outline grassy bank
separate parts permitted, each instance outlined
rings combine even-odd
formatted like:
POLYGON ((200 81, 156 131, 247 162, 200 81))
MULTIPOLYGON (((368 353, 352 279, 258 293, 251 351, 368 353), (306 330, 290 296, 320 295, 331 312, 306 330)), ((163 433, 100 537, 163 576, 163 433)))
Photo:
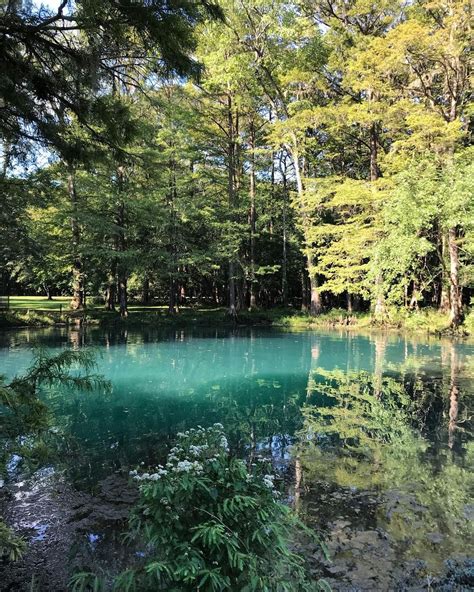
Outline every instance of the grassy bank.
MULTIPOLYGON (((146 326, 183 327, 191 325, 202 326, 233 326, 235 322, 227 313, 226 308, 194 307, 182 307, 179 312, 173 315, 169 314, 167 306, 145 306, 138 304, 131 304, 128 309, 128 315, 127 319, 122 319, 117 312, 104 310, 102 305, 93 305, 82 311, 72 311, 68 308, 70 299, 66 297, 55 298, 51 301, 41 297, 10 297, 10 310, 0 312, 0 328, 62 326, 76 326, 84 323, 107 326, 114 325, 132 327, 146 326)), ((273 320, 282 316, 283 310, 277 314, 273 311, 257 311, 253 312, 241 311, 236 322, 242 325, 249 325, 272 324, 273 320)))
MULTIPOLYGON (((275 320, 274 324, 295 329, 341 328, 354 329, 372 329, 376 328, 397 330, 411 332, 422 332, 432 334, 444 333, 449 330, 449 320, 448 315, 431 308, 414 311, 393 308, 387 311, 386 317, 382 320, 376 319, 368 312, 360 313, 350 313, 342 309, 334 309, 315 317, 300 313, 281 317, 275 320)), ((466 311, 465 321, 459 333, 474 334, 474 309, 466 311)))
MULTIPOLYGON (((128 319, 121 319, 117 312, 105 311, 101 305, 92 305, 85 311, 70 311, 68 307, 70 298, 60 296, 51 301, 41 297, 10 297, 10 310, 0 313, 0 328, 55 326, 76 326, 84 323, 108 326, 113 325, 138 326, 167 326, 174 327, 197 326, 231 326, 235 323, 228 315, 225 308, 194 307, 182 308, 177 314, 171 315, 165 306, 156 306, 130 305, 128 319)), ((376 328, 434 334, 444 333, 448 327, 448 316, 430 308, 417 311, 410 311, 403 309, 390 309, 383 321, 377 320, 369 313, 350 313, 342 309, 333 309, 315 317, 290 308, 275 308, 270 310, 240 311, 236 322, 240 325, 270 325, 292 329, 317 329, 340 328, 351 330, 366 330, 376 328)), ((468 311, 462 331, 470 334, 474 334, 474 310, 468 311)))

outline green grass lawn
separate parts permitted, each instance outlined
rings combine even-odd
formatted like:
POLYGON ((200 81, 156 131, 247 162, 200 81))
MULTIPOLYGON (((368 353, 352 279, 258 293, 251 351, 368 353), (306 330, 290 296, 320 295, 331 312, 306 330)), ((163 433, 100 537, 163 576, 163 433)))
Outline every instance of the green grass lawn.
MULTIPOLYGON (((27 310, 36 311, 59 311, 61 307, 64 312, 68 311, 71 299, 71 296, 55 296, 51 301, 43 296, 10 296, 10 309, 23 311, 27 310)), ((168 307, 164 305, 153 305, 147 306, 131 303, 128 308, 129 312, 166 312, 168 307)), ((104 310, 104 306, 101 304, 94 305, 88 303, 87 310, 104 310)), ((213 308, 215 309, 203 308, 204 309, 191 309, 197 311, 216 312, 221 311, 226 309, 213 308)), ((183 307, 183 310, 191 310, 190 307, 183 307)))
MULTIPOLYGON (((66 315, 78 316, 84 313, 91 317, 99 320, 118 319, 118 311, 105 311, 103 304, 88 304, 85 313, 71 311, 70 306, 71 296, 57 296, 50 300, 43 296, 10 296, 9 305, 9 311, 24 316, 29 310, 30 314, 38 315, 61 312, 66 315)), ((141 319, 148 319, 152 321, 158 317, 180 322, 204 318, 210 320, 226 316, 226 308, 193 307, 181 307, 178 315, 172 316, 168 315, 168 307, 164 305, 154 305, 146 306, 136 303, 130 303, 128 307, 129 317, 137 321, 141 319)))
POLYGON ((56 297, 52 300, 48 300, 46 297, 40 296, 10 296, 10 310, 24 310, 28 309, 34 311, 59 311, 61 306, 63 310, 67 310, 71 299, 70 297, 56 297))

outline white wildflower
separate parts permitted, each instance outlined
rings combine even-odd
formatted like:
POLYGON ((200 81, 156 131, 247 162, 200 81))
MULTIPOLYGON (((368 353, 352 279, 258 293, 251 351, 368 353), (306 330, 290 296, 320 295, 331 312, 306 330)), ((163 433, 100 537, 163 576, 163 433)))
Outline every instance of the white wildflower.
POLYGON ((203 468, 202 464, 197 461, 196 460, 193 464, 193 468, 194 470, 197 474, 201 474, 203 472, 203 468))
POLYGON ((263 480, 264 485, 269 488, 272 489, 274 488, 274 475, 267 474, 269 475, 264 475, 263 480))
POLYGON ((181 472, 189 472, 193 467, 193 463, 189 462, 188 460, 184 460, 177 463, 176 467, 176 471, 181 472))

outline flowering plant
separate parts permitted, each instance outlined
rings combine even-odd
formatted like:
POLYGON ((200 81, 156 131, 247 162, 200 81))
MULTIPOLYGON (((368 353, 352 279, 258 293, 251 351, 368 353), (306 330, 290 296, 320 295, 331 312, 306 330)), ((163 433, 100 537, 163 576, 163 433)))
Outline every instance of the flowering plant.
POLYGON ((135 569, 124 572, 116 583, 118 588, 143 590, 210 591, 279 591, 318 590, 321 584, 306 580, 304 559, 290 550, 290 541, 295 528, 306 529, 292 511, 278 500, 274 477, 269 471, 269 463, 262 458, 248 467, 245 462, 230 455, 226 437, 221 423, 207 429, 200 428, 179 434, 176 446, 172 448, 164 466, 159 466, 152 472, 131 471, 131 475, 139 484, 140 500, 131 518, 132 535, 145 540, 147 546, 140 565, 135 569))

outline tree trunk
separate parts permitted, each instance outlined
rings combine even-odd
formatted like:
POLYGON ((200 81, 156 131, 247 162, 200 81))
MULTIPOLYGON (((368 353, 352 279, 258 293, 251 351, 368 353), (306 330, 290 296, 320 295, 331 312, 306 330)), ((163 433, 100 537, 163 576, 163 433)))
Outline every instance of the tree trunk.
POLYGON ((419 308, 418 300, 419 296, 418 285, 416 281, 413 281, 412 292, 409 307, 412 310, 418 310, 419 308))
POLYGON ((186 289, 184 284, 181 284, 179 288, 178 295, 178 299, 179 305, 184 305, 186 302, 186 289))
POLYGON ((312 245, 310 244, 308 235, 310 230, 311 224, 305 212, 304 203, 304 187, 300 169, 299 156, 296 147, 296 139, 295 144, 291 152, 295 174, 301 214, 303 230, 306 243, 306 262, 310 285, 310 314, 314 316, 320 314, 322 310, 321 300, 317 275, 315 269, 313 253, 307 252, 312 250, 312 245))
MULTIPOLYGON (((450 100, 449 121, 454 123, 460 114, 457 109, 462 103, 463 85, 461 82, 463 78, 469 70, 463 63, 457 50, 456 33, 456 21, 452 20, 449 26, 449 45, 447 49, 451 56, 449 60, 451 79, 448 78, 446 88, 450 100)), ((457 329, 463 322, 464 318, 462 302, 462 290, 459 279, 459 267, 460 269, 458 240, 459 236, 459 229, 455 226, 448 229, 448 246, 450 269, 450 325, 453 329, 457 329)), ((453 17, 454 2, 446 2, 449 17, 453 17)), ((449 150, 452 158, 454 155, 454 143, 449 150)))
POLYGON ((171 275, 170 273, 169 282, 169 292, 168 311, 171 315, 176 313, 176 283, 172 273, 171 275))
POLYGON ((124 273, 119 276, 118 291, 119 289, 119 308, 121 317, 126 318, 128 315, 128 304, 127 277, 124 273))
POLYGON ((229 262, 229 307, 228 311, 230 316, 235 318, 237 313, 236 302, 235 276, 235 268, 234 263, 231 259, 229 262))
POLYGON ((117 205, 117 217, 116 222, 118 227, 117 242, 117 250, 121 255, 118 262, 118 297, 120 316, 125 319, 128 315, 128 300, 127 285, 128 281, 126 264, 123 258, 126 250, 125 227, 125 205, 123 197, 125 178, 125 170, 123 166, 117 166, 118 189, 119 197, 117 205))
POLYGON ((218 273, 214 272, 212 283, 212 296, 214 300, 214 302, 218 307, 220 304, 220 299, 218 283, 218 273))
POLYGON ((106 310, 111 311, 115 311, 117 284, 116 271, 117 265, 115 260, 112 265, 112 269, 109 271, 105 299, 105 306, 106 310))
POLYGON ((68 180, 68 191, 71 208, 72 251, 72 286, 73 294, 70 306, 71 310, 78 310, 84 308, 84 290, 83 265, 80 253, 80 228, 78 218, 78 201, 75 183, 75 171, 73 167, 69 165, 68 180))
MULTIPOLYGON (((227 147, 228 153, 228 201, 230 216, 232 222, 234 218, 235 196, 235 184, 236 180, 235 169, 235 150, 234 127, 232 98, 230 92, 227 94, 227 107, 228 127, 227 131, 228 137, 227 139, 228 143, 227 147)), ((235 268, 235 254, 230 252, 229 263, 229 307, 228 312, 231 317, 235 319, 237 315, 236 299, 235 268)))
POLYGON ((287 210, 286 212, 287 204, 287 184, 286 175, 282 170, 283 184, 283 195, 282 218, 282 303, 284 307, 288 307, 288 291, 287 268, 287 222, 286 218, 287 210))
POLYGON ((349 292, 347 292, 347 309, 348 313, 352 314, 353 310, 353 301, 352 294, 349 292))
POLYGON ((450 293, 450 282, 447 271, 447 267, 449 266, 448 247, 448 239, 445 232, 441 230, 441 289, 440 293, 439 310, 442 312, 447 313, 451 310, 450 293))
POLYGON ((244 278, 241 277, 236 280, 236 308, 237 312, 241 310, 241 309, 245 307, 245 293, 244 278))
POLYGON ((450 228, 448 232, 448 244, 450 263, 450 324, 453 328, 457 328, 462 323, 464 319, 462 303, 462 293, 459 281, 459 249, 457 241, 458 235, 456 228, 450 228))
MULTIPOLYGON (((378 156, 378 137, 377 124, 373 123, 370 130, 370 179, 371 183, 375 182, 379 177, 378 156)), ((384 318, 386 311, 385 298, 383 286, 383 275, 381 271, 378 271, 375 281, 375 297, 374 314, 376 318, 384 318)), ((369 103, 373 98, 371 91, 369 94, 369 103)), ((381 263, 376 259, 375 264, 377 268, 381 263)))
POLYGON ((147 274, 145 274, 142 285, 142 296, 141 300, 143 305, 148 305, 150 302, 150 285, 149 278, 147 274))
POLYGON ((176 278, 178 253, 177 252, 177 228, 176 205, 177 192, 176 179, 176 165, 174 160, 170 160, 168 165, 170 174, 169 183, 169 196, 168 205, 170 209, 171 222, 170 235, 170 247, 171 263, 169 277, 169 291, 168 312, 174 315, 177 311, 177 285, 176 278))
POLYGON ((310 285, 310 315, 315 316, 321 314, 322 310, 322 306, 321 295, 319 291, 319 283, 317 273, 316 274, 314 263, 308 259, 308 270, 310 285))
POLYGON ((11 147, 10 142, 5 138, 2 142, 2 149, 3 153, 2 164, 2 172, 1 177, 6 178, 9 169, 11 164, 11 147))
POLYGON ((256 222, 256 209, 255 205, 256 189, 255 164, 255 129, 253 121, 250 128, 250 185, 249 189, 250 205, 249 217, 250 235, 250 310, 254 310, 257 306, 256 299, 255 262, 255 244, 256 222))
POLYGON ((309 308, 310 299, 309 294, 309 285, 308 287, 309 282, 308 278, 307 269, 306 258, 305 260, 305 264, 301 271, 301 289, 302 297, 301 308, 302 312, 308 312, 309 308))
POLYGON ((379 319, 384 318, 386 310, 384 294, 383 295, 382 282, 381 275, 379 274, 376 279, 376 300, 374 308, 374 316, 379 319))
POLYGON ((377 126, 374 122, 371 127, 370 134, 370 180, 373 182, 379 178, 378 157, 378 139, 377 126))

